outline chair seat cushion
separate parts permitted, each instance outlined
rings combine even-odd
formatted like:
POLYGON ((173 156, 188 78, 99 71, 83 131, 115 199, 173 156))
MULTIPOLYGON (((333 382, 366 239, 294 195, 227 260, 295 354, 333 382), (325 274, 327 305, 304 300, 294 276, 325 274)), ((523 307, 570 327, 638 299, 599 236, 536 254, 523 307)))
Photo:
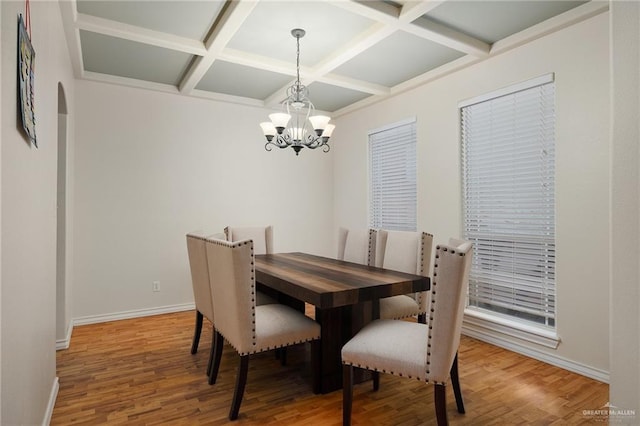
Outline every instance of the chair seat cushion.
POLYGON ((313 320, 302 313, 282 304, 268 304, 255 307, 255 315, 256 341, 253 350, 249 353, 255 353, 314 340, 319 339, 321 330, 320 325, 313 320))
POLYGON ((406 295, 399 295, 380 299, 380 319, 399 319, 411 317, 419 314, 419 305, 413 297, 406 295))
POLYGON ((424 324, 393 320, 376 320, 365 327, 343 346, 342 353, 342 363, 375 371, 424 380, 426 380, 426 370, 428 327, 424 324))

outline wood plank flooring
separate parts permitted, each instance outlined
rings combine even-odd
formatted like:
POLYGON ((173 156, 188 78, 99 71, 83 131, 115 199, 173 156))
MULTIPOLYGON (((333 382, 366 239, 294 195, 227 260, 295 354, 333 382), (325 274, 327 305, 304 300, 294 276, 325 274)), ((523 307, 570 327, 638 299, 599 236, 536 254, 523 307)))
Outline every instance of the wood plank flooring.
MULTIPOLYGON (((205 372, 211 338, 211 325, 205 320, 198 354, 189 354, 196 313, 190 311, 179 313, 75 327, 69 349, 57 353, 57 371, 60 387, 52 418, 51 425, 85 424, 178 425, 214 425, 229 424, 227 417, 235 383, 235 374, 239 359, 233 350, 225 343, 218 383, 208 386, 205 372)), ((583 416, 582 411, 598 409, 608 401, 608 385, 587 378, 473 339, 463 336, 459 354, 460 379, 466 410, 466 415, 457 414, 451 388, 447 390, 448 417, 451 425, 552 425, 603 424, 603 420, 583 416)), ((239 418, 234 425, 340 425, 342 393, 338 391, 325 395, 311 393, 308 344, 289 348, 287 366, 281 366, 272 352, 251 356, 248 379, 239 418)), ((370 382, 356 385, 354 393, 353 425, 435 425, 433 386, 413 380, 381 374, 380 390, 373 393, 370 382)))

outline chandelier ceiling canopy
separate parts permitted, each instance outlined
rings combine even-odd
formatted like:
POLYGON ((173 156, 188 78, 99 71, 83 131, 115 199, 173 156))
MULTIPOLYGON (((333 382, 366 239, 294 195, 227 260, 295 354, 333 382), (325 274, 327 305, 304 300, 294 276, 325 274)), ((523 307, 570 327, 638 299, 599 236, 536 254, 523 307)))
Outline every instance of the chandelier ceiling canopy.
POLYGON ((280 148, 292 147, 298 156, 301 149, 305 147, 312 149, 322 147, 324 152, 328 152, 330 148, 328 142, 335 127, 333 124, 329 124, 330 117, 323 115, 314 115, 315 107, 308 97, 309 93, 308 88, 300 82, 300 40, 305 34, 305 30, 297 28, 291 31, 292 36, 296 39, 297 48, 296 65, 296 81, 287 90, 287 97, 282 104, 284 112, 269 114, 270 121, 259 123, 267 142, 264 149, 271 151, 273 146, 280 148))

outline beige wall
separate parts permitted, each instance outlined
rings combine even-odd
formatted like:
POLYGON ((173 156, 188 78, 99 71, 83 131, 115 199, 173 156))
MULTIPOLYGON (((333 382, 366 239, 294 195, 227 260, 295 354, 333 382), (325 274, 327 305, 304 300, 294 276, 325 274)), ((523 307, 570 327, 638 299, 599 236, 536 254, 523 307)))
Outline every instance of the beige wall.
POLYGON ((199 229, 212 232, 221 232, 225 225, 245 226, 274 225, 275 251, 304 251, 333 255, 331 205, 333 200, 332 173, 332 152, 303 150, 297 158, 291 149, 266 152, 258 123, 267 117, 267 110, 80 80, 76 88, 78 112, 76 127, 75 183, 76 187, 75 228, 74 318, 113 314, 193 302, 185 239, 185 233, 199 229), (152 293, 152 281, 160 281, 161 292, 152 293))
POLYGON ((337 125, 342 131, 335 142, 334 190, 335 194, 334 217, 337 225, 365 227, 368 223, 367 148, 367 131, 409 117, 417 117, 418 158, 418 229, 434 233, 436 243, 461 234, 461 203, 458 102, 519 82, 551 72, 555 73, 556 83, 557 145, 556 164, 557 281, 557 328, 561 341, 557 351, 518 341, 543 357, 549 356, 606 375, 609 367, 608 340, 608 294, 606 290, 609 271, 607 256, 609 245, 609 68, 608 17, 605 13, 569 28, 470 67, 406 93, 339 118, 337 125))
MULTIPOLYGON (((2 385, 1 424, 42 424, 50 413, 57 388, 55 361, 56 321, 56 198, 58 81, 62 81, 68 97, 72 97, 74 81, 70 66, 57 2, 31 1, 32 40, 35 51, 35 99, 36 129, 39 146, 37 150, 26 142, 17 125, 16 96, 16 51, 17 15, 24 12, 24 1, 1 1, 1 10, 2 125, 1 168, 1 295, 1 369, 2 385)), ((73 104, 68 99, 70 114, 74 113, 73 104)))

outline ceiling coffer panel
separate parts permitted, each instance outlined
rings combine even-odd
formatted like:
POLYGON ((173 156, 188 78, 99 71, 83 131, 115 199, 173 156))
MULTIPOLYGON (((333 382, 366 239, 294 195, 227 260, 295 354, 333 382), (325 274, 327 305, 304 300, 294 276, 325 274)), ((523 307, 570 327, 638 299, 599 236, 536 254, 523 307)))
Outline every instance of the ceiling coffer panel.
POLYGON ((225 0, 179 1, 141 1, 119 0, 115 1, 77 0, 77 9, 80 13, 152 30, 198 40, 204 41, 225 3, 225 0))
POLYGON ((87 31, 80 31, 80 36, 85 70, 98 73, 177 86, 193 56, 184 53, 114 37, 107 36, 87 31))

